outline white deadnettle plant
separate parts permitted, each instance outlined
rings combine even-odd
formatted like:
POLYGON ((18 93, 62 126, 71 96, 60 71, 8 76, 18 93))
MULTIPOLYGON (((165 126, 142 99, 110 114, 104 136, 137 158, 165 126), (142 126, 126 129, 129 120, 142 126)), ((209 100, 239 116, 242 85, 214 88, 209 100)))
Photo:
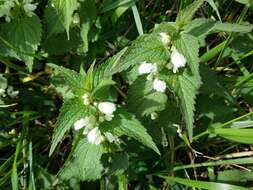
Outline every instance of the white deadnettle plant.
POLYGON ((157 66, 156 64, 148 63, 145 61, 139 66, 138 71, 139 75, 152 73, 156 73, 157 71, 157 66))
POLYGON ((101 113, 105 114, 105 120, 110 121, 111 121, 114 116, 113 114, 115 110, 116 112, 116 105, 114 103, 110 102, 101 102, 98 104, 98 108, 101 113))
POLYGON ((161 36, 161 41, 166 45, 168 45, 170 43, 171 39, 169 35, 163 32, 158 34, 161 36))
MULTIPOLYGON (((114 103, 110 102, 99 102, 101 103, 94 102, 94 106, 98 108, 99 111, 103 114, 104 114, 103 118, 99 117, 98 121, 97 119, 94 115, 87 116, 78 120, 74 123, 74 129, 77 130, 84 128, 83 135, 87 135, 88 142, 98 145, 104 140, 104 135, 106 138, 110 143, 118 141, 116 137, 114 137, 112 133, 107 132, 103 135, 99 129, 99 123, 105 121, 103 120, 111 121, 114 116, 113 114, 116 110, 116 106, 114 103)), ((88 105, 90 104, 89 97, 86 93, 82 97, 84 105, 88 105)))
POLYGON ((174 46, 170 49, 172 49, 171 58, 171 62, 173 66, 173 73, 176 73, 180 67, 185 67, 187 61, 183 54, 179 53, 177 49, 174 46))
POLYGON ((96 127, 90 131, 87 136, 88 142, 92 143, 93 144, 99 145, 103 140, 103 137, 98 127, 96 127))
POLYGON ((153 89, 160 92, 165 92, 166 88, 166 83, 164 81, 160 80, 157 78, 154 79, 154 76, 158 73, 158 69, 157 64, 153 63, 148 63, 145 61, 141 63, 138 69, 138 71, 139 75, 148 74, 147 79, 148 80, 153 80, 153 89))
POLYGON ((84 94, 82 97, 84 105, 89 105, 90 103, 88 94, 84 94))
POLYGON ((35 11, 37 7, 37 4, 39 3, 33 3, 35 4, 31 3, 34 1, 33 0, 23 0, 23 4, 24 2, 23 7, 25 12, 28 17, 32 17, 33 13, 34 15, 33 11, 35 11))
POLYGON ((153 82, 153 89, 159 92, 165 92, 166 88, 167 87, 165 82, 156 78, 153 82))

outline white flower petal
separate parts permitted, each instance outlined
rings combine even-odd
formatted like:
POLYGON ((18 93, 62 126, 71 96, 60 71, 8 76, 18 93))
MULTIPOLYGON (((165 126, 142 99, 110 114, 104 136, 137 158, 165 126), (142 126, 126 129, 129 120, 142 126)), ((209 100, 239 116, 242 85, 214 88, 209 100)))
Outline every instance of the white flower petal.
POLYGON ((157 79, 156 78, 153 82, 153 89, 160 92, 165 92, 166 88, 167 87, 165 82, 161 80, 157 79))
POLYGON ((170 39, 171 39, 169 35, 163 32, 161 34, 160 32, 161 40, 165 45, 168 45, 170 43, 170 39))
POLYGON ((157 65, 155 64, 144 62, 142 63, 141 63, 138 69, 138 71, 139 75, 151 73, 157 72, 157 65))
POLYGON ((183 54, 179 53, 175 48, 172 51, 171 58, 171 62, 173 66, 173 73, 176 73, 178 70, 178 68, 183 67, 185 66, 187 61, 183 54))
POLYGON ((88 133, 87 137, 88 141, 89 142, 93 144, 99 145, 102 141, 103 138, 102 137, 101 133, 98 128, 99 127, 97 127, 93 129, 88 133))
POLYGON ((89 105, 90 104, 89 99, 89 98, 88 94, 84 94, 82 97, 84 105, 89 105))
POLYGON ((106 115, 112 115, 113 113, 116 109, 116 105, 114 103, 110 102, 100 102, 98 105, 98 107, 99 111, 105 114, 106 115))
POLYGON ((88 125, 89 123, 89 117, 84 117, 86 118, 82 118, 78 120, 74 123, 74 129, 77 130, 78 130, 88 125))

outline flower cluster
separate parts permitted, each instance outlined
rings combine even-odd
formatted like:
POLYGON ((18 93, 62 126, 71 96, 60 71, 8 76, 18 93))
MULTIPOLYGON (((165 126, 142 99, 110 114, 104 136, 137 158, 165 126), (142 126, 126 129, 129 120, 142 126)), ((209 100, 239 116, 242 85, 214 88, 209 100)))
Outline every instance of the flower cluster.
POLYGON ((170 59, 173 66, 173 73, 176 73, 180 67, 185 67, 187 61, 183 54, 179 53, 177 49, 174 46, 170 49, 172 49, 171 58, 172 59, 170 59))
MULTIPOLYGON (((172 65, 173 69, 173 73, 175 73, 179 71, 177 70, 181 67, 185 67, 187 61, 183 54, 180 53, 176 48, 177 47, 172 46, 171 49, 171 54, 170 61, 172 65)), ((167 46, 170 44, 171 40, 170 36, 163 32, 161 33, 160 34, 161 40, 164 45, 167 46)))
POLYGON ((159 79, 155 77, 157 75, 158 71, 157 65, 152 63, 148 63, 145 61, 141 63, 138 69, 138 71, 139 75, 148 74, 147 79, 148 80, 153 80, 153 89, 160 92, 165 92, 166 88, 166 83, 164 81, 160 80, 159 79))
MULTIPOLYGON (((101 116, 97 119, 96 117, 92 115, 81 118, 74 123, 74 129, 77 130, 83 129, 83 134, 87 136, 88 142, 98 145, 106 138, 109 142, 112 142, 117 141, 117 138, 113 136, 114 135, 106 131, 103 135, 99 129, 99 123, 105 121, 103 120, 111 121, 114 116, 114 114, 113 114, 116 110, 116 106, 114 103, 110 102, 104 102, 96 103, 92 104, 96 107, 102 116, 101 116)), ((85 94, 82 96, 84 105, 88 105, 90 104, 89 95, 85 94)))
POLYGON ((14 17, 11 10, 16 7, 23 9, 23 10, 28 17, 32 17, 34 15, 33 11, 37 8, 37 3, 33 3, 33 0, 24 0, 20 2, 21 1, 11 0, 0 0, 0 17, 5 17, 6 22, 10 22, 14 17))

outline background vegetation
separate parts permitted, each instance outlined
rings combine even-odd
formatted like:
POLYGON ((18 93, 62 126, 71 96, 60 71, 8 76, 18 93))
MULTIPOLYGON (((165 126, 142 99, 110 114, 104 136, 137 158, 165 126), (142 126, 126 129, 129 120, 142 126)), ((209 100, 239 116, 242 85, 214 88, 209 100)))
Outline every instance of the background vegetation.
POLYGON ((178 190, 183 189, 248 189, 253 187, 253 128, 253 73, 253 34, 252 30, 253 6, 252 0, 218 0, 198 1, 186 0, 176 1, 154 0, 42 0, 0 0, 0 189, 44 189, 102 189, 147 189, 151 190, 162 189, 178 190), (89 145, 80 132, 72 130, 73 123, 87 112, 78 103, 79 99, 71 99, 83 95, 84 89, 89 89, 94 95, 94 100, 108 100, 118 105, 114 120, 102 124, 102 129, 120 138, 118 143, 103 142, 103 146, 89 145), (164 93, 154 93, 143 76, 137 76, 137 67, 144 61, 158 63, 161 68, 159 77, 167 82, 168 90, 164 93), (167 48, 169 43, 177 47, 186 57, 188 61, 185 69, 173 75, 171 68, 165 68, 170 52, 167 48), (160 33, 165 33, 171 37, 171 42, 163 44, 160 39, 160 33), (155 114, 155 121, 150 118, 150 114, 155 114))

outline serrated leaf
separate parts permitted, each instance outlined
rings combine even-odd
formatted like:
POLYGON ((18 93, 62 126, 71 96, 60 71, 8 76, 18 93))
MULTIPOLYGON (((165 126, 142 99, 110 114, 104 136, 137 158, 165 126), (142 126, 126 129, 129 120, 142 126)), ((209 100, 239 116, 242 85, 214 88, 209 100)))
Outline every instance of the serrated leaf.
POLYGON ((125 48, 111 58, 106 61, 106 62, 101 65, 95 70, 94 79, 94 86, 96 86, 102 81, 107 79, 111 79, 112 75, 116 73, 122 71, 117 69, 117 65, 119 64, 121 56, 126 52, 127 48, 125 48))
POLYGON ((87 108, 84 105, 81 99, 77 98, 71 98, 73 99, 66 100, 60 110, 60 113, 57 119, 57 120, 53 134, 52 140, 52 144, 51 146, 49 156, 50 154, 51 156, 55 149, 58 144, 62 139, 64 135, 73 125, 78 119, 85 116, 87 112, 87 108))
POLYGON ((74 12, 77 8, 77 0, 52 0, 52 4, 56 11, 62 23, 66 30, 68 38, 69 40, 69 31, 72 20, 72 16, 74 12))
POLYGON ((166 63, 168 59, 169 54, 166 48, 167 48, 161 40, 161 36, 159 34, 155 33, 150 33, 152 34, 146 34, 142 35, 134 41, 130 47, 129 47, 121 58, 120 62, 117 66, 117 71, 121 71, 125 70, 134 65, 137 65, 145 61, 148 62, 160 64, 166 63))
POLYGON ((0 30, 7 35, 6 36, 6 40, 13 46, 13 50, 16 51, 17 55, 24 61, 30 72, 32 71, 32 67, 34 58, 34 54, 36 51, 40 42, 42 30, 42 26, 41 25, 40 20, 37 16, 33 15, 32 17, 27 17, 21 18, 18 20, 13 20, 13 21, 9 23, 5 23, 0 26, 0 30))
POLYGON ((61 171, 59 175, 61 179, 68 180, 74 177, 80 180, 85 181, 92 181, 100 178, 103 167, 101 163, 100 164, 100 159, 102 155, 102 147, 94 144, 88 143, 86 139, 82 139, 78 144, 75 150, 74 151, 72 160, 65 164, 64 168, 61 171))
POLYGON ((84 86, 85 81, 85 77, 73 70, 68 69, 64 67, 53 64, 47 64, 51 67, 55 69, 56 75, 58 75, 64 79, 66 85, 69 86, 72 91, 78 94, 81 92, 86 90, 87 91, 89 89, 85 89, 84 86))
POLYGON ((190 140, 192 139, 194 118, 195 104, 196 95, 201 84, 201 80, 199 72, 199 60, 198 55, 199 47, 197 39, 192 36, 188 34, 182 33, 180 38, 175 41, 174 44, 180 53, 181 52, 187 59, 187 64, 190 69, 186 69, 181 73, 170 75, 166 79, 169 87, 175 94, 179 99, 181 111, 187 127, 188 135, 190 140))
POLYGON ((204 0, 195 0, 197 1, 193 1, 193 3, 188 6, 184 9, 179 11, 178 15, 176 19, 176 23, 179 28, 181 28, 193 19, 191 18, 193 17, 195 13, 200 7, 204 2, 204 0))
POLYGON ((51 35, 60 33, 64 31, 64 29, 63 25, 58 16, 55 9, 50 4, 48 5, 47 5, 45 9, 44 20, 46 26, 47 34, 47 38, 51 37, 51 35))
POLYGON ((158 149, 152 139, 152 138, 147 132, 146 128, 141 124, 139 120, 136 119, 134 115, 128 112, 124 109, 122 108, 118 108, 114 115, 115 115, 112 121, 108 122, 104 122, 102 125, 102 130, 108 130, 113 134, 117 135, 118 136, 125 135, 131 137, 140 142, 146 146, 152 149, 157 153, 160 155, 160 153, 158 149))
POLYGON ((154 91, 153 88, 152 81, 146 79, 146 76, 141 76, 143 77, 140 77, 136 80, 133 83, 129 88, 128 93, 128 99, 127 108, 138 116, 141 117, 146 116, 154 112, 159 111, 161 111, 166 108, 167 98, 166 94, 159 92, 154 91))

